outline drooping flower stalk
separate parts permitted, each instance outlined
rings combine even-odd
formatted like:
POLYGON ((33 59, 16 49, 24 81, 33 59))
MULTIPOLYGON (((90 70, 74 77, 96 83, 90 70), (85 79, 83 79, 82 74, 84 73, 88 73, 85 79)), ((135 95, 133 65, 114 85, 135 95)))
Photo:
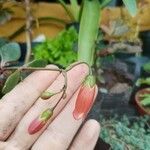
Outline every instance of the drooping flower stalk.
POLYGON ((31 122, 28 128, 28 133, 31 134, 31 135, 36 133, 42 129, 53 115, 53 112, 58 105, 62 98, 64 98, 64 97, 66 94, 67 82, 67 78, 66 71, 62 71, 62 75, 64 76, 65 82, 64 80, 64 85, 62 89, 63 92, 61 96, 57 102, 56 103, 54 107, 50 108, 49 108, 44 111, 37 117, 31 122))
POLYGON ((95 78, 93 75, 88 75, 81 87, 79 92, 77 98, 75 106, 73 113, 74 119, 78 120, 84 118, 86 116, 90 109, 94 101, 95 93, 96 89, 95 78))

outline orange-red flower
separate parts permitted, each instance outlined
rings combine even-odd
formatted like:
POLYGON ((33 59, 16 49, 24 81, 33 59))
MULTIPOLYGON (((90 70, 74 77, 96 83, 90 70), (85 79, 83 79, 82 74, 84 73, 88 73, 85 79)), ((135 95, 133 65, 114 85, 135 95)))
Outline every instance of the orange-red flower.
POLYGON ((52 109, 48 109, 46 110, 38 117, 32 121, 28 128, 28 133, 30 134, 34 134, 41 130, 45 125, 50 118, 53 114, 53 110, 52 109))
POLYGON ((79 92, 77 98, 74 111, 73 110, 73 115, 76 120, 78 120, 85 117, 89 111, 92 106, 92 105, 94 101, 95 94, 96 88, 95 80, 93 76, 88 76, 85 81, 81 87, 79 92))

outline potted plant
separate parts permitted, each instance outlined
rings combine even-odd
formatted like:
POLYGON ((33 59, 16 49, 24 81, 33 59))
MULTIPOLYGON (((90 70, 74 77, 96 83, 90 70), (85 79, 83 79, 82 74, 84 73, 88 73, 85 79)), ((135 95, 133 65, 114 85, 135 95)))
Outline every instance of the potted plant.
MULTIPOLYGON (((85 115, 88 111, 92 102, 93 98, 93 94, 95 93, 95 89, 96 85, 93 74, 92 73, 92 69, 95 51, 95 42, 97 38, 98 33, 99 21, 100 18, 99 13, 101 8, 99 4, 99 1, 97 0, 90 1, 86 0, 87 1, 84 1, 83 9, 80 24, 79 36, 78 47, 78 61, 81 61, 88 64, 90 69, 90 74, 85 80, 79 93, 77 102, 76 103, 75 110, 73 113, 75 119, 80 119, 81 115, 78 113, 82 113, 83 110, 84 112, 85 115), (86 103, 84 103, 83 98, 87 98, 86 103), (86 96, 84 92, 88 94, 86 96), (81 112, 78 111, 82 110, 81 112)), ((20 75, 23 70, 43 70, 46 68, 40 67, 40 69, 36 62, 29 63, 31 51, 31 39, 30 34, 31 36, 30 25, 31 25, 29 21, 31 19, 28 19, 27 23, 27 30, 28 28, 27 36, 27 49, 29 53, 27 54, 25 65, 21 67, 8 67, 3 65, 1 69, 10 70, 15 70, 11 76, 10 76, 6 82, 5 86, 4 91, 8 92, 10 90, 21 80, 21 76, 20 75), (7 88, 5 87, 9 87, 9 89, 7 88)), ((55 107, 45 112, 46 111, 42 112, 47 115, 42 126, 38 126, 38 131, 35 127, 34 120, 31 123, 29 127, 29 134, 34 134, 43 128, 46 124, 53 114, 55 107)), ((42 93, 41 98, 45 99, 57 94, 58 93, 53 93, 46 92, 42 93)), ((65 94, 66 86, 65 84, 63 90, 62 88, 63 94, 62 96, 66 95, 65 94)), ((27 19, 28 18, 30 17, 29 12, 27 12, 27 19)), ((27 7, 29 7, 29 2, 28 0, 27 7)), ((128 3, 132 2, 127 0, 128 3)), ((62 71, 61 69, 59 70, 55 70, 58 71, 62 71)), ((64 77, 65 77, 65 73, 63 72, 64 77)), ((134 11, 130 9, 132 12, 134 11)), ((128 7, 130 7, 129 4, 128 7)), ((60 102, 61 98, 59 101, 60 102)))
POLYGON ((140 90, 136 93, 135 98, 135 99, 138 110, 140 113, 141 114, 143 115, 146 114, 150 115, 150 88, 145 88, 140 90))

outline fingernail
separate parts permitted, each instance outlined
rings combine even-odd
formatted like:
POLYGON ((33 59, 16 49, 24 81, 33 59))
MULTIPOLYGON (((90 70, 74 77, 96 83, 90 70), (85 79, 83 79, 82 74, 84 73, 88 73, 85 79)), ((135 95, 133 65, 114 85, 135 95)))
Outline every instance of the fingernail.
POLYGON ((95 78, 93 76, 89 75, 86 79, 82 86, 81 87, 78 95, 77 98, 74 111, 73 112, 73 116, 75 120, 78 120, 84 118, 87 114, 92 106, 94 99, 96 86, 95 82, 95 78))
POLYGON ((28 133, 31 134, 31 135, 36 133, 42 129, 45 125, 49 119, 50 119, 53 114, 53 110, 52 109, 48 109, 46 110, 38 117, 33 120, 30 124, 28 128, 28 133))

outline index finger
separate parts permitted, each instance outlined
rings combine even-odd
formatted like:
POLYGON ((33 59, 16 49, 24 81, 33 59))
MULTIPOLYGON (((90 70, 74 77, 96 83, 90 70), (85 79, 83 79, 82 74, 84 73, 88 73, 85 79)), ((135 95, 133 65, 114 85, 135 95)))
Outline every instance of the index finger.
MULTIPOLYGON (((14 89, 3 97, 0 102, 0 140, 5 141, 7 138, 15 128, 18 123, 24 115, 28 110, 31 107, 41 94, 41 93, 49 87, 57 77, 59 74, 59 72, 53 71, 36 71, 27 77, 24 81, 19 83, 14 89)), ((48 67, 53 68, 57 68, 57 67, 53 65, 49 65, 48 67)))

